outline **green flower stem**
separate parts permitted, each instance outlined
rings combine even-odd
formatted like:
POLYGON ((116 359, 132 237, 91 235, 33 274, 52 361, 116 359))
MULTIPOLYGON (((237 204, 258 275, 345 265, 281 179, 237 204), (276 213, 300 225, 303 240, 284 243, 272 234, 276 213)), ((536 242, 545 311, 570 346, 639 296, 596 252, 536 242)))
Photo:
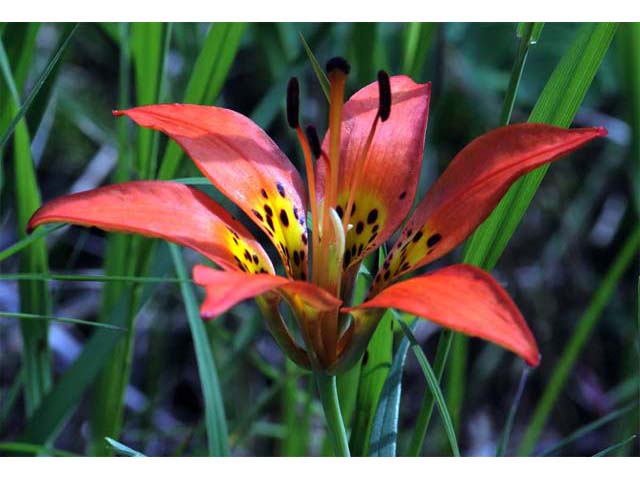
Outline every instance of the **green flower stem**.
POLYGON ((336 377, 322 374, 316 372, 315 376, 318 389, 326 420, 327 426, 332 437, 334 449, 336 456, 345 457, 351 457, 350 453, 347 434, 345 428, 340 408, 336 384, 336 377))

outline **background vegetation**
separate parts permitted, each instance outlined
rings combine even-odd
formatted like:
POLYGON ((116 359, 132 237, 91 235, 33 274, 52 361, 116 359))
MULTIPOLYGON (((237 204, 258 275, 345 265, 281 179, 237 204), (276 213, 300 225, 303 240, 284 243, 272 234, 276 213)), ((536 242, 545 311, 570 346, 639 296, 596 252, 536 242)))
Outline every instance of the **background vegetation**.
MULTIPOLYGON (((161 136, 111 116, 111 109, 160 102, 186 102, 224 106, 245 114, 264 127, 298 166, 302 160, 283 113, 286 81, 297 74, 302 82, 304 119, 326 128, 326 102, 299 33, 322 64, 331 56, 344 55, 353 65, 348 87, 351 92, 374 80, 378 68, 434 83, 420 193, 425 191, 458 150, 477 136, 506 122, 539 121, 568 126, 605 125, 610 135, 552 166, 541 186, 542 171, 520 182, 470 242, 440 263, 465 260, 493 270, 523 311, 543 353, 542 364, 523 381, 524 362, 494 346, 441 332, 427 321, 416 324, 415 343, 402 364, 408 345, 398 322, 394 334, 375 335, 377 357, 340 380, 344 414, 352 426, 352 453, 450 455, 453 434, 462 454, 638 455, 639 418, 638 253, 640 246, 640 25, 520 24, 0 24, 0 225, 0 450, 2 454, 155 455, 329 455, 320 405, 308 376, 287 363, 266 331, 255 305, 248 302, 206 325, 197 318, 199 292, 187 279, 195 254, 158 242, 75 227, 45 228, 25 237, 25 223, 42 200, 133 178, 184 178, 198 175, 178 147, 161 136), (453 428, 444 429, 422 372, 429 358, 441 382, 453 428)), ((202 185, 206 192, 233 209, 213 188, 202 185)))

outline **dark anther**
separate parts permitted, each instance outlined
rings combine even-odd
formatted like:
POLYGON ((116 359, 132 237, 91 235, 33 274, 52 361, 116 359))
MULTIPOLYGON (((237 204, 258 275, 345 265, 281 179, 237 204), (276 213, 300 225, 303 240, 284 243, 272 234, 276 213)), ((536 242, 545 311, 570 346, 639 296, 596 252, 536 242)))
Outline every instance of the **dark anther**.
POLYGON ((350 70, 350 66, 348 62, 344 58, 340 57, 333 57, 327 62, 326 66, 326 70, 328 74, 337 69, 341 70, 344 74, 349 74, 350 70))
POLYGON ((387 120, 390 114, 391 104, 391 94, 390 83, 388 74, 385 71, 381 70, 378 73, 379 99, 379 109, 378 113, 381 121, 387 120))
POLYGON ((299 85, 298 81, 296 77, 292 77, 289 81, 287 87, 287 120, 290 127, 294 129, 298 128, 299 124, 299 85))
POLYGON ((309 144, 313 155, 316 159, 320 157, 321 153, 321 148, 316 128, 312 125, 308 125, 306 128, 306 133, 309 144))

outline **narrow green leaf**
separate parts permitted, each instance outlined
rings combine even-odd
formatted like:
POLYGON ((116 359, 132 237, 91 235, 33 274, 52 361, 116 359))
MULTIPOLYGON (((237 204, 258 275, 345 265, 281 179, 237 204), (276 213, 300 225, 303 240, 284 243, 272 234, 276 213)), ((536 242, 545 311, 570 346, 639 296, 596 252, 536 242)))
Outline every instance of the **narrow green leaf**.
POLYGON ((419 79, 422 74, 428 56, 428 52, 433 42, 439 24, 433 23, 411 22, 406 25, 404 33, 404 46, 402 68, 402 73, 408 75, 414 79, 419 79))
POLYGON ((52 449, 42 445, 19 442, 4 442, 0 444, 0 451, 22 454, 29 454, 37 456, 41 456, 45 455, 49 456, 66 457, 76 457, 77 455, 72 452, 58 449, 52 449))
POLYGON ((440 388, 438 379, 427 359, 419 344, 415 338, 409 327, 402 319, 397 319, 406 337, 411 344, 412 350, 416 356, 425 376, 425 378, 438 407, 452 451, 455 456, 460 456, 457 440, 452 420, 447 407, 444 397, 440 388))
MULTIPOLYGON (((28 96, 24 101, 9 125, 0 138, 0 150, 2 150, 8 140, 13 133, 18 123, 24 116, 31 106, 32 103, 49 77, 51 73, 57 65, 62 55, 66 49, 71 39, 77 28, 76 24, 67 34, 61 44, 44 69, 35 83, 28 96)), ((17 98, 17 92, 13 91, 12 95, 17 98)), ((3 70, 6 68, 4 60, 2 66, 3 70)))
POLYGON ((63 323, 86 325, 113 330, 125 331, 125 329, 121 327, 102 323, 73 318, 46 315, 0 311, 0 319, 5 318, 11 318, 35 320, 52 321, 63 323))
POLYGON ((127 446, 109 437, 105 437, 105 440, 108 444, 118 455, 128 457, 145 457, 147 456, 127 446))
MULTIPOLYGON (((0 274, 0 280, 36 280, 49 281, 53 280, 62 281, 89 282, 121 282, 144 283, 179 283, 183 281, 177 278, 167 277, 135 276, 120 276, 98 275, 51 274, 22 273, 17 274, 0 274)), ((193 281, 187 278, 186 283, 193 283, 193 281)))
MULTIPOLYGON (((215 363, 204 324, 199 314, 199 306, 192 288, 187 282, 181 284, 181 291, 194 344, 205 407, 205 418, 207 430, 208 450, 211 456, 229 456, 228 433, 223 402, 215 363)), ((184 281, 188 278, 179 246, 169 245, 170 250, 177 276, 184 281)))
MULTIPOLYGON (((397 448, 398 424, 403 370, 409 346, 409 340, 405 337, 398 347, 380 393, 375 412, 371 423, 369 447, 369 456, 395 457, 397 448)), ((392 311, 388 310, 385 315, 393 315, 392 311)))
POLYGON ((638 438, 638 434, 634 434, 622 441, 608 447, 593 455, 595 457, 602 457, 607 455, 613 451, 618 449, 626 445, 634 440, 638 438))
POLYGON ((637 253, 640 248, 640 225, 636 225, 635 229, 630 233, 595 292, 590 303, 584 313, 578 321, 573 333, 562 354, 556 362, 550 378, 546 383, 544 391, 535 409, 518 450, 518 455, 526 456, 531 454, 554 406, 582 350, 615 291, 622 276, 637 259, 637 253))
POLYGON ((303 45, 305 51, 312 65, 314 71, 327 100, 328 102, 330 98, 330 88, 329 81, 323 69, 320 65, 306 41, 302 33, 300 33, 300 38, 303 45))
MULTIPOLYGON (((352 434, 350 443, 353 456, 368 456, 369 450, 374 443, 377 450, 383 449, 378 437, 375 442, 372 437, 376 414, 380 409, 379 405, 384 391, 385 381, 391 374, 393 355, 392 349, 393 343, 393 313, 389 310, 382 317, 371 339, 361 362, 361 369, 352 434)), ((382 424, 378 423, 378 433, 382 433, 382 424)))
POLYGON ((498 457, 504 456, 507 450, 509 441, 514 423, 517 411, 530 370, 528 367, 525 367, 521 376, 520 381, 506 420, 500 442, 497 448, 496 455, 498 457))
POLYGON ((538 456, 550 456, 559 452, 567 446, 575 442, 595 430, 612 422, 621 417, 625 414, 634 410, 637 410, 638 406, 637 402, 632 403, 620 408, 578 429, 552 446, 541 452, 538 456))
POLYGON ((39 228, 31 234, 26 236, 20 240, 0 252, 0 262, 1 262, 31 245, 35 242, 49 234, 63 227, 65 225, 55 225, 51 226, 47 225, 39 228))

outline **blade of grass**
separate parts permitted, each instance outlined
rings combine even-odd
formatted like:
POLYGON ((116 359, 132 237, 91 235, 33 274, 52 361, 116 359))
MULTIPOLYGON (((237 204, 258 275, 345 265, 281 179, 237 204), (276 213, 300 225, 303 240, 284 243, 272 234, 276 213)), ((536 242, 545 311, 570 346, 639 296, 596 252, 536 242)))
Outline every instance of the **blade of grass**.
MULTIPOLYGON (((18 123, 24 116, 37 96, 43 86, 58 63, 62 55, 65 51, 77 28, 77 24, 75 24, 65 37, 58 49, 49 61, 47 65, 38 78, 26 99, 24 101, 6 129, 0 138, 0 150, 2 150, 8 140, 13 133, 18 123)), ((3 70, 6 68, 3 61, 3 70)), ((16 92, 13 93, 17 96, 16 92)))
MULTIPOLYGON (((371 339, 361 362, 361 370, 354 417, 350 443, 353 456, 368 456, 370 449, 375 448, 376 454, 371 450, 373 456, 383 455, 384 446, 381 442, 387 442, 379 436, 374 440, 374 425, 378 417, 377 434, 382 435, 386 421, 381 420, 386 416, 383 412, 390 408, 391 397, 386 398, 384 407, 379 404, 385 391, 386 380, 391 374, 392 363, 394 359, 392 350, 393 344, 393 314, 390 310, 383 315, 371 339)), ((387 395, 391 395, 391 390, 386 390, 387 395)))
POLYGON ((633 402, 606 415, 578 429, 552 446, 541 452, 538 456, 550 456, 560 451, 569 445, 575 442, 595 430, 612 422, 621 417, 625 414, 638 408, 637 402, 633 402))
MULTIPOLYGON (((242 23, 218 23, 211 26, 193 69, 183 99, 184 103, 203 104, 208 105, 214 103, 219 95, 237 53, 246 25, 242 23)), ((169 142, 164 154, 158 177, 162 179, 168 179, 174 176, 178 170, 180 162, 184 154, 181 148, 174 142, 169 142)))
POLYGON ((57 449, 52 449, 42 445, 17 442, 4 442, 0 444, 0 451, 22 454, 30 454, 36 456, 41 456, 45 455, 47 456, 70 457, 78 457, 75 453, 57 449))
MULTIPOLYGON (((402 375, 409 346, 409 341, 406 336, 401 342, 395 354, 390 368, 384 370, 388 372, 380 393, 376 400, 376 408, 371 423, 368 450, 363 454, 374 457, 380 456, 389 457, 395 457, 397 449, 398 423, 402 381, 402 375)), ((388 310, 385 315, 393 315, 392 311, 388 310)))
POLYGON ((399 317, 398 322, 411 345, 412 350, 416 356, 425 376, 425 378, 438 407, 452 451, 453 455, 457 457, 460 456, 457 440, 452 420, 447 407, 444 397, 440 388, 438 379, 419 344, 415 338, 409 326, 399 317))
POLYGON ((23 387, 24 381, 24 367, 21 366, 11 385, 3 396, 0 402, 0 431, 2 431, 3 426, 10 413, 13 411, 14 406, 19 394, 23 387))
MULTIPOLYGON (((229 456, 228 429, 226 421, 223 402, 215 363, 204 324, 199 314, 199 305, 194 294, 192 287, 185 282, 181 284, 181 291, 194 344, 205 407, 205 418, 208 442, 208 451, 211 456, 229 456)), ((184 281, 188 278, 179 246, 169 245, 170 250, 177 276, 184 281)))
MULTIPOLYGON (((30 319, 22 319, 20 323, 23 342, 22 360, 25 367, 25 405, 27 416, 31 415, 38 406, 42 398, 51 385, 51 361, 48 343, 48 322, 30 319)), ((15 180, 16 221, 19 239, 26 236, 26 226, 29 219, 41 203, 30 147, 30 138, 26 123, 23 118, 15 127, 13 157, 15 180)), ((51 314, 51 299, 46 283, 35 281, 26 281, 19 284, 20 308, 25 313, 38 314, 46 316, 51 314)), ((20 271, 46 273, 49 269, 44 239, 40 238, 21 251, 20 262, 20 271)), ((12 93, 12 98, 6 98, 12 118, 17 113, 19 101, 17 88, 5 53, 3 44, 0 39, 0 59, 4 82, 12 93)), ((23 55, 30 56, 30 51, 26 48, 23 55)))
POLYGON ((102 323, 73 318, 46 315, 10 312, 6 312, 0 311, 0 319, 5 318, 11 318, 46 321, 51 321, 63 323, 85 325, 114 330, 125 331, 125 329, 121 327, 102 323))
POLYGON ((507 450, 509 441, 514 423, 517 411, 530 370, 527 366, 524 369, 506 421, 501 438, 501 439, 496 451, 496 457, 504 456, 507 450))
POLYGON ((639 436, 638 434, 634 434, 622 441, 608 447, 593 455, 595 457, 602 457, 607 455, 613 451, 618 449, 626 445, 631 442, 639 436))
POLYGON ((109 437, 105 437, 105 440, 110 447, 120 456, 131 457, 145 457, 147 456, 127 446, 109 437))
MULTIPOLYGON (((26 273, 22 274, 0 274, 0 280, 35 280, 50 281, 54 280, 63 281, 88 282, 121 282, 144 283, 179 283, 183 281, 181 279, 169 277, 116 276, 100 275, 85 275, 63 274, 37 274, 26 273)), ((186 283, 193 283, 192 280, 187 279, 186 283)))
POLYGON ((21 251, 51 233, 63 227, 65 225, 58 225, 48 226, 48 225, 39 228, 31 234, 26 236, 0 252, 0 262, 1 262, 21 251))
MULTIPOLYGON (((428 389, 423 396, 421 408, 415 424, 414 430, 411 441, 407 450, 406 456, 420 456, 435 403, 435 398, 428 389)), ((451 338, 454 333, 450 330, 444 330, 439 338, 434 364, 434 368, 438 382, 441 382, 449 352, 451 345, 451 338)))
POLYGON ((305 39, 302 33, 300 33, 300 38, 303 45, 305 51, 307 55, 318 80, 328 102, 330 93, 329 95, 330 90, 329 81, 323 69, 320 65, 313 53, 311 49, 305 39))
POLYGON ((414 79, 419 79, 421 77, 425 62, 428 57, 427 53, 435 37, 436 30, 439 26, 435 23, 408 22, 404 30, 404 45, 402 67, 402 72, 414 79))
POLYGON ((596 324, 615 291, 622 276, 637 258, 637 253, 640 248, 640 225, 636 225, 635 229, 630 233, 602 280, 584 313, 578 321, 574 331, 562 354, 557 362, 541 396, 535 408, 518 450, 518 455, 526 456, 531 454, 554 406, 581 352, 596 324))

